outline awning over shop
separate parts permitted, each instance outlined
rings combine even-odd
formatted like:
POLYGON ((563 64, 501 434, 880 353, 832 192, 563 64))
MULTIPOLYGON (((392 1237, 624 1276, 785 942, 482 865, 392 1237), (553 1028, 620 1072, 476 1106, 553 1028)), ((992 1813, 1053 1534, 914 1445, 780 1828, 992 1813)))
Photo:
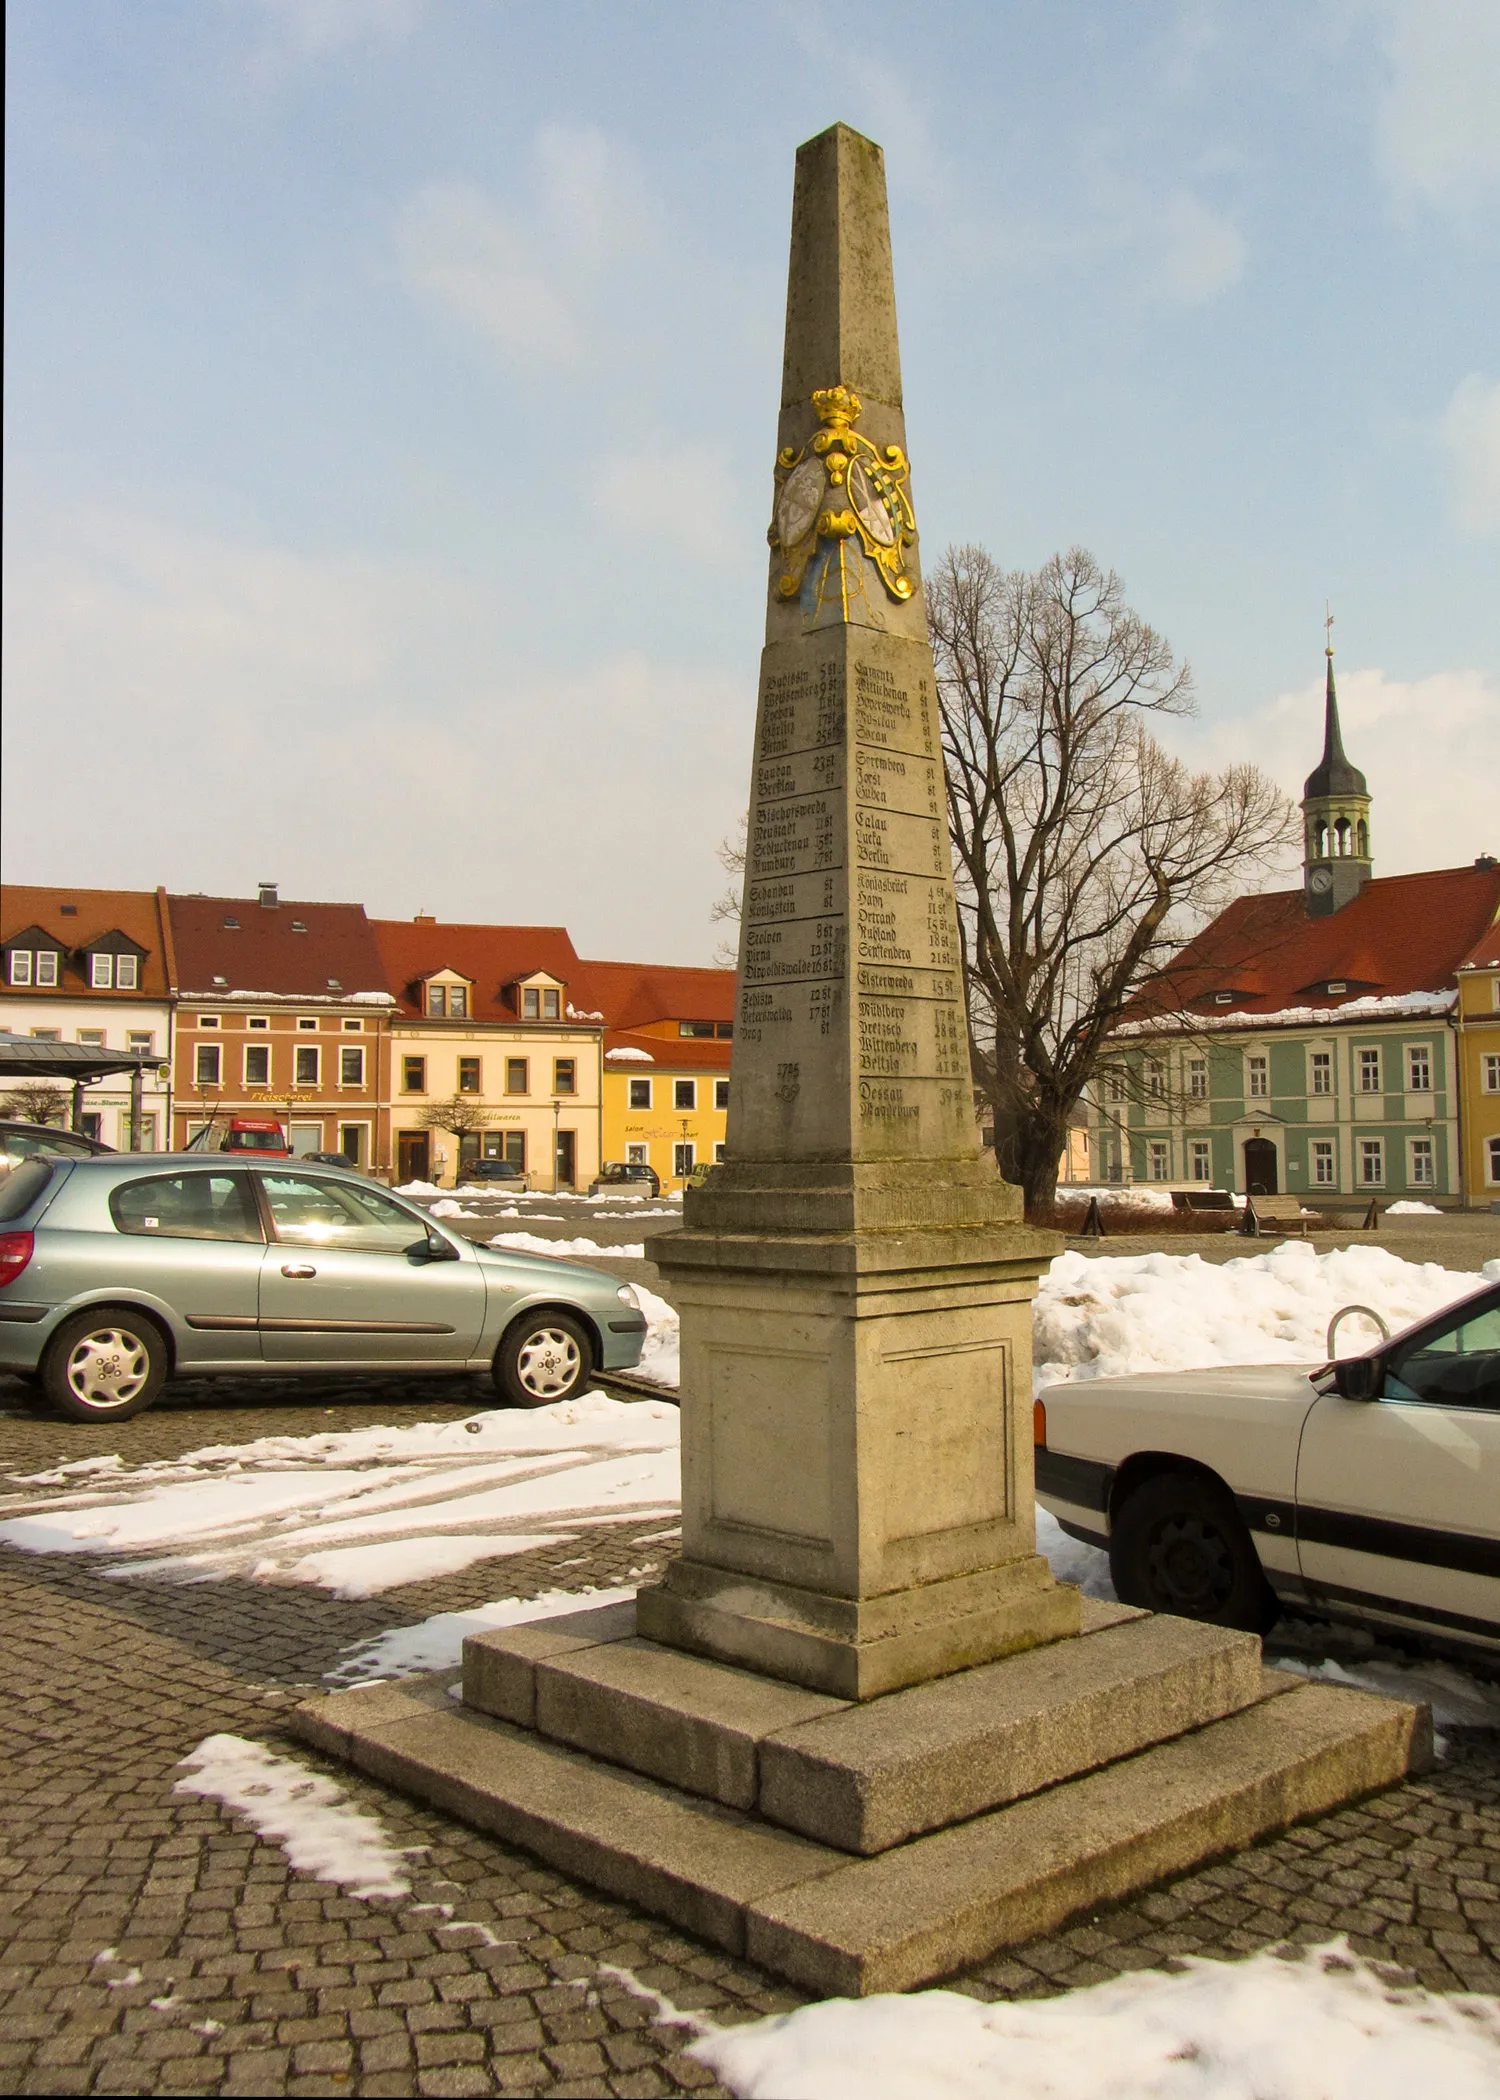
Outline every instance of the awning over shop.
POLYGON ((112 1050, 90 1045, 68 1043, 0 1032, 0 1079, 28 1077, 51 1079, 65 1085, 88 1082, 114 1075, 161 1069, 168 1060, 151 1052, 112 1050))

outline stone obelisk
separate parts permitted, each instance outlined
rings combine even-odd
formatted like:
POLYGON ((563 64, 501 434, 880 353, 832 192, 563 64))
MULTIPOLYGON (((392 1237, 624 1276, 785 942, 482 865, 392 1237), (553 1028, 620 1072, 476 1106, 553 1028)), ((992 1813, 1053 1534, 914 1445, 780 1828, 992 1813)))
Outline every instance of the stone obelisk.
POLYGON ((1022 1224, 1020 1198, 981 1156, 973 1104, 932 655, 927 636, 903 410, 883 158, 879 147, 841 124, 802 146, 797 157, 766 623, 752 773, 726 1165, 686 1198, 684 1228, 652 1246, 682 1312, 683 1553, 638 1601, 643 1636, 858 1700, 1077 1632, 1080 1601, 1035 1552, 1031 1457, 1030 1310, 1038 1275, 1061 1243, 1022 1224))

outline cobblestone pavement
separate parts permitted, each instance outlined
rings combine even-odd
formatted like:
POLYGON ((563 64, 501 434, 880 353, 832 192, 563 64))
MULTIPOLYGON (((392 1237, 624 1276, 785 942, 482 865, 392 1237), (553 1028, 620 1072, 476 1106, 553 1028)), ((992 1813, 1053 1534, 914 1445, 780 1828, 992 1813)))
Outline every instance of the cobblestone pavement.
MULTIPOLYGON (((363 1901, 289 1870, 283 1855, 213 1803, 173 1794, 174 1765, 206 1735, 227 1730, 318 1765, 284 1730, 284 1712, 355 1640, 496 1593, 494 1565, 349 1603, 318 1592, 226 1582, 189 1588, 110 1581, 76 1559, 0 1552, 1 1756, 7 1813, 0 1867, 0 2089, 21 2093, 712 2094, 719 2090, 657 2004, 605 1972, 619 1967, 680 2010, 725 2024, 796 2004, 797 1995, 754 1970, 363 1779, 338 1771, 352 1798, 414 1851, 411 1898, 363 1901)), ((985 1964, 956 1986, 985 1998, 1045 1993, 1191 1953, 1238 1954, 1283 1939, 1321 1940, 1346 1931, 1357 1949, 1402 1964, 1435 1988, 1500 1990, 1500 1739, 1478 1732, 1450 1738, 1450 1761, 1433 1777, 1323 1820, 985 1964)), ((0 1474, 118 1450, 130 1462, 175 1456, 202 1443, 463 1416, 483 1394, 415 1381, 403 1386, 258 1387, 209 1401, 201 1388, 177 1388, 169 1405, 109 1433, 16 1414, 0 1419, 0 1474)), ((505 1562, 503 1584, 517 1593, 616 1581, 656 1553, 627 1525, 606 1535, 582 1564, 576 1544, 505 1562)), ((0 1382, 0 1407, 17 1405, 18 1389, 0 1382)))

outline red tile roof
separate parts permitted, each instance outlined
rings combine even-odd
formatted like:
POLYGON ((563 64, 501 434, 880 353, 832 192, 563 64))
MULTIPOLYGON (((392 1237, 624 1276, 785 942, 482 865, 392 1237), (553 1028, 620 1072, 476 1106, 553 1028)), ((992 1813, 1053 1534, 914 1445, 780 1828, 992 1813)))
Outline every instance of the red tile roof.
POLYGON ((166 898, 181 990, 186 995, 224 1000, 233 993, 326 1000, 387 991, 386 972, 362 904, 282 901, 272 908, 250 899, 173 895, 166 898))
POLYGON ((733 1021, 737 977, 734 970, 588 961, 579 965, 582 995, 573 1003, 601 1011, 612 1030, 638 1028, 657 1021, 733 1021))
POLYGON ((1308 916, 1302 890, 1248 896, 1236 900, 1175 957, 1171 965, 1134 1000, 1126 1019, 1137 1022, 1184 1009, 1201 1015, 1267 1015, 1296 1007, 1334 1008, 1363 996, 1385 998, 1453 989, 1456 971, 1500 913, 1500 868, 1471 867, 1374 879, 1344 908, 1322 919, 1308 916), (1235 993, 1231 1006, 1216 1005, 1215 993, 1235 993), (1329 994, 1330 982, 1348 985, 1345 993, 1329 994))
MULTIPOLYGON (((145 950, 138 990, 109 993, 89 991, 92 998, 123 1000, 165 998, 168 986, 163 935, 156 893, 6 884, 0 892, 0 940, 35 925, 53 936, 63 948, 76 951, 111 931, 119 931, 145 950), (76 912, 63 916, 64 905, 76 906, 76 912)), ((61 971, 64 980, 55 993, 76 998, 85 980, 71 961, 61 971)), ((29 988, 26 996, 55 997, 50 988, 29 988)))
POLYGON ((579 996, 579 979, 586 971, 563 927, 516 927, 419 921, 372 921, 372 930, 384 966, 384 980, 405 1016, 419 1016, 422 1012, 418 988, 424 979, 447 969, 471 982, 473 1017, 482 1021, 515 1021, 517 1009, 503 999, 504 986, 543 972, 565 985, 564 1004, 579 1012, 597 1007, 597 1000, 579 996))
POLYGON ((604 1039, 605 1061, 611 1070, 645 1075, 651 1067, 638 1057, 612 1059, 612 1053, 621 1050, 644 1051, 657 1070, 666 1072, 708 1070, 723 1074, 729 1072, 732 1041, 658 1036, 612 1031, 604 1039))
POLYGON ((1500 917, 1484 929, 1477 940, 1458 966, 1462 969, 1500 968, 1500 917))

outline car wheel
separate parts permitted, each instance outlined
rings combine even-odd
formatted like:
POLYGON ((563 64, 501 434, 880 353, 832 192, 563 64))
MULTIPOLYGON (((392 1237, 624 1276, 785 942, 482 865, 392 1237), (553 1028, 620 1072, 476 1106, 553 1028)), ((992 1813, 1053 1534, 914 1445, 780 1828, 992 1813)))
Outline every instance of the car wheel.
POLYGON ((585 1389, 593 1373, 593 1349, 587 1333, 575 1319, 559 1312, 546 1311, 519 1319, 505 1336, 495 1362, 495 1379, 504 1400, 514 1406, 536 1408, 568 1399, 585 1389))
POLYGON ((166 1342, 155 1322, 125 1309, 101 1308, 75 1316, 60 1327, 50 1346, 42 1370, 42 1383, 52 1408, 78 1423, 130 1419, 151 1405, 165 1381, 169 1363, 166 1342))
POLYGON ((1267 1632, 1280 1612, 1249 1535, 1226 1488, 1199 1476, 1171 1472, 1151 1478, 1129 1496, 1111 1525, 1110 1568, 1118 1598, 1129 1605, 1255 1632, 1267 1632))

